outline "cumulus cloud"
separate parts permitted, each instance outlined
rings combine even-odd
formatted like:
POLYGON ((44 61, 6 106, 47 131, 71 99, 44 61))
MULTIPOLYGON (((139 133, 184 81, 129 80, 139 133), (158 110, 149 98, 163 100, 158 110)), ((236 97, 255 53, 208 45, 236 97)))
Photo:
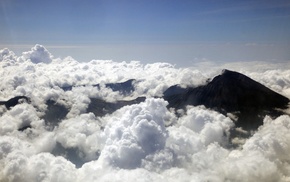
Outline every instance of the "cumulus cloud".
MULTIPOLYGON (((133 181, 282 181, 290 181, 290 167, 289 163, 290 155, 290 116, 281 116, 276 119, 266 117, 262 126, 243 142, 240 148, 231 148, 229 139, 234 123, 231 119, 217 112, 209 110, 202 106, 196 107, 188 107, 183 111, 179 111, 179 118, 166 107, 168 103, 162 99, 154 98, 161 95, 169 87, 176 84, 184 86, 197 86, 205 83, 208 77, 217 73, 217 69, 202 71, 192 68, 176 68, 170 64, 166 63, 143 64, 137 61, 121 62, 94 60, 84 63, 80 63, 69 56, 64 59, 54 58, 44 46, 36 45, 31 51, 25 52, 19 57, 7 48, 0 51, 0 91, 0 100, 5 100, 18 95, 24 95, 31 98, 31 104, 25 103, 17 105, 9 110, 0 104, 0 181, 133 181), (92 97, 112 102, 119 100, 127 100, 134 99, 140 96, 147 96, 146 100, 140 103, 123 107, 112 113, 99 118, 92 113, 86 112, 92 97), (68 109, 68 113, 53 128, 49 127, 43 117, 48 108, 48 99, 68 109), (104 86, 108 83, 124 82, 129 79, 135 79, 134 86, 136 90, 127 96, 104 86), (26 126, 31 126, 23 131, 18 130, 26 126), (72 86, 70 90, 61 89, 72 86), (97 83, 101 87, 94 87, 97 83)), ((290 97, 290 69, 259 70, 245 69, 241 72, 284 95, 290 97)))
POLYGON ((52 60, 52 56, 44 46, 37 44, 30 50, 32 51, 24 52, 21 58, 19 59, 25 60, 29 60, 33 63, 37 64, 38 63, 50 63, 52 60))
POLYGON ((92 113, 88 114, 84 114, 74 118, 63 120, 60 124, 55 130, 55 141, 59 143, 63 148, 68 148, 76 150, 78 156, 80 161, 81 162, 93 160, 98 158, 101 149, 103 145, 103 140, 100 134, 101 133, 100 128, 100 122, 96 119, 92 113))
POLYGON ((11 51, 7 48, 0 50, 0 61, 13 62, 16 60, 16 56, 14 52, 11 51))
POLYGON ((144 102, 138 105, 129 106, 121 109, 122 115, 118 117, 113 117, 111 121, 107 124, 105 130, 105 134, 108 138, 106 142, 105 146, 101 154, 100 159, 111 165, 122 168, 129 169, 133 169, 141 166, 142 159, 144 159, 149 155, 159 151, 164 148, 167 136, 168 135, 164 124, 164 118, 167 113, 166 105, 165 101, 160 99, 156 100, 153 99, 149 99, 144 102))

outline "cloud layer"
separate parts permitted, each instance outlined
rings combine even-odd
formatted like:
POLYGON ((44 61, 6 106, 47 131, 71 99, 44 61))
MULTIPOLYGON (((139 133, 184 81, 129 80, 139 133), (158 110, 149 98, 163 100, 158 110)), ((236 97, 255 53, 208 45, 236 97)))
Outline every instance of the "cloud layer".
MULTIPOLYGON (((180 111, 180 118, 166 108, 168 102, 153 97, 160 96, 169 87, 175 84, 180 84, 184 86, 196 86, 205 83, 209 74, 190 68, 178 68, 166 63, 157 63, 144 65, 139 62, 119 62, 99 60, 95 60, 85 63, 80 63, 70 57, 64 59, 54 58, 44 46, 38 45, 18 56, 8 49, 0 50, 0 74, 1 78, 0 91, 0 100, 6 100, 14 96, 23 95, 31 97, 31 104, 25 103, 16 106, 9 110, 0 105, 0 181, 123 181, 290 181, 290 134, 290 116, 281 116, 274 120, 268 117, 264 118, 264 124, 250 138, 244 139, 239 148, 231 148, 229 141, 230 129, 234 127, 234 122, 229 118, 214 111, 209 110, 202 106, 196 107, 189 107, 184 111, 180 111), (98 98, 111 101, 131 99, 139 96, 147 96, 146 100, 138 104, 123 107, 115 112, 98 118, 92 113, 85 113, 91 98, 98 98), (44 120, 43 116, 47 109, 46 100, 52 100, 70 109, 67 115, 55 128, 50 128, 44 120), (130 95, 125 96, 104 86, 107 83, 123 82, 129 79, 136 79, 134 92, 130 95), (60 87, 75 86, 70 91, 65 91, 60 87), (17 130, 28 125, 33 126, 23 131, 17 130), (94 84, 100 84, 100 87, 93 87, 94 84)), ((257 81, 286 96, 290 97, 290 70, 249 71, 245 68, 244 73, 257 81)))

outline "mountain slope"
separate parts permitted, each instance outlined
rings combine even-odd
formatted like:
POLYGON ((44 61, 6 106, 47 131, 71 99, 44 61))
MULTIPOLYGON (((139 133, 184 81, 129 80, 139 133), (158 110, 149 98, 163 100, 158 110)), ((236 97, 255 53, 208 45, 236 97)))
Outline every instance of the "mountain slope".
POLYGON ((289 102, 289 99, 275 92, 250 78, 240 73, 228 70, 224 70, 221 75, 217 76, 211 81, 205 85, 194 88, 182 88, 176 85, 171 87, 164 92, 164 99, 169 102, 169 106, 178 109, 183 108, 187 105, 191 105, 195 106, 199 105, 203 105, 208 108, 213 109, 226 115, 228 113, 234 113, 238 118, 236 125, 245 129, 254 129, 261 125, 265 115, 269 115, 273 117, 283 114, 282 109, 286 109, 289 102))

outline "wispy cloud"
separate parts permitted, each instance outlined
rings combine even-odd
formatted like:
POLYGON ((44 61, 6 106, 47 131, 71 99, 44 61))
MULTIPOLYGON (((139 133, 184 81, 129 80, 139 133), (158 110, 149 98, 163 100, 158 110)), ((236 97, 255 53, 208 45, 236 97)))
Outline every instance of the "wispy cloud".
POLYGON ((78 48, 82 48, 87 47, 89 46, 77 45, 50 45, 46 46, 47 48, 56 49, 65 49, 78 48))
MULTIPOLYGON (((51 49, 64 49, 79 48, 87 47, 89 46, 77 45, 47 45, 44 47, 51 49)), ((23 49, 29 48, 29 49, 35 45, 36 44, 0 44, 1 49, 2 48, 7 47, 14 49, 12 48, 23 49)))
POLYGON ((290 7, 290 1, 284 1, 280 2, 276 1, 273 3, 273 1, 252 1, 250 2, 242 3, 238 4, 236 3, 231 6, 214 9, 202 12, 201 14, 204 15, 211 15, 229 13, 234 12, 249 11, 262 10, 281 9, 289 9, 290 7))

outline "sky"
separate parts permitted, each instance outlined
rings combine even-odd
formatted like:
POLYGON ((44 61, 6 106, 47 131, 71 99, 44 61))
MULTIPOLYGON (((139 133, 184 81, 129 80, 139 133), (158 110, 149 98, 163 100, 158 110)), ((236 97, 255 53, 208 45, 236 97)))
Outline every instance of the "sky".
POLYGON ((126 61, 137 60, 145 63, 162 62, 168 62, 181 67, 188 67, 202 61, 225 62, 257 61, 276 62, 290 61, 290 0, 246 0, 242 1, 234 0, 144 0, 59 0, 43 1, 29 0, 25 1, 19 0, 0 0, 0 50, 6 47, 18 54, 28 50, 36 44, 44 45, 55 57, 62 57, 71 56, 79 61, 89 61, 93 59, 104 59, 118 61, 126 61))

